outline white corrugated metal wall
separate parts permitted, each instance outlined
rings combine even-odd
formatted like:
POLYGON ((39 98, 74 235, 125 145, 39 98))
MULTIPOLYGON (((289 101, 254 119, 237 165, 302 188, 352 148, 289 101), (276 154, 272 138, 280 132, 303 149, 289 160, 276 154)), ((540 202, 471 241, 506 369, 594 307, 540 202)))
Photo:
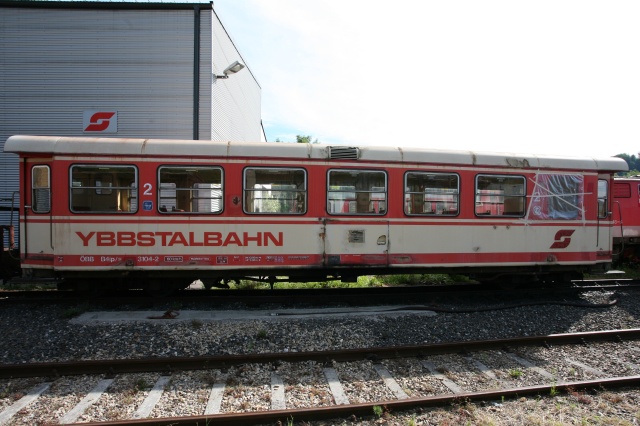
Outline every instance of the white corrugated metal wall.
MULTIPOLYGON (((212 80, 212 71, 226 68, 228 58, 243 61, 209 4, 26 2, 0 2, 0 149, 11 134, 127 137, 230 140, 260 140, 260 86, 247 68, 226 81, 225 90, 217 90, 221 84, 212 80), (117 133, 84 133, 83 115, 86 111, 117 111, 117 133), (213 95, 221 95, 216 102, 213 95)), ((0 199, 0 223, 9 223, 8 199, 19 187, 16 155, 0 153, 0 199)))
MULTIPOLYGON (((259 141, 264 140, 261 124, 261 89, 248 67, 226 79, 212 79, 211 136, 213 140, 220 140, 259 141)), ((213 70, 215 75, 221 75, 226 67, 236 61, 247 65, 235 47, 230 36, 214 13, 212 17, 213 70)))

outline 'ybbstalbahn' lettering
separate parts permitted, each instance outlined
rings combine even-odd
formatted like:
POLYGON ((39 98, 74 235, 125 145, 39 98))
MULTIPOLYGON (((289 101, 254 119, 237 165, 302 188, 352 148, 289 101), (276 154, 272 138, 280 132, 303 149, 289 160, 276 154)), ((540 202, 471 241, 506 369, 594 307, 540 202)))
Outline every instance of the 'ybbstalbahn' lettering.
POLYGON ((278 232, 276 236, 270 232, 257 232, 253 234, 246 232, 240 234, 233 232, 226 233, 216 232, 205 232, 201 234, 176 232, 111 232, 105 231, 84 233, 76 232, 85 247, 92 245, 98 246, 149 247, 158 245, 163 246, 206 246, 215 247, 238 246, 283 246, 283 232, 278 232))

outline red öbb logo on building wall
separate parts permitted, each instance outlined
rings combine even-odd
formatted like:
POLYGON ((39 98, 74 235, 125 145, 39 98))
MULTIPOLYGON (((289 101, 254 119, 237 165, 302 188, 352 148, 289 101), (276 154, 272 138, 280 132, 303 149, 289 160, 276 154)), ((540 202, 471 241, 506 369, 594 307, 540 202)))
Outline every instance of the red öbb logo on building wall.
POLYGON ((84 111, 83 116, 83 126, 84 132, 116 133, 117 133, 117 111, 98 111, 92 110, 90 111, 84 111))

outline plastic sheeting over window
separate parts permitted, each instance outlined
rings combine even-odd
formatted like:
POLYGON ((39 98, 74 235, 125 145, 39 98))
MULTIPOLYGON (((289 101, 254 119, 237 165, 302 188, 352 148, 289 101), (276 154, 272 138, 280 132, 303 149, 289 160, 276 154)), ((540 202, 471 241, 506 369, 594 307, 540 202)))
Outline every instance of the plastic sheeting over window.
POLYGON ((583 217, 584 205, 584 178, 582 175, 560 174, 537 174, 530 207, 529 218, 543 220, 581 220, 583 217))

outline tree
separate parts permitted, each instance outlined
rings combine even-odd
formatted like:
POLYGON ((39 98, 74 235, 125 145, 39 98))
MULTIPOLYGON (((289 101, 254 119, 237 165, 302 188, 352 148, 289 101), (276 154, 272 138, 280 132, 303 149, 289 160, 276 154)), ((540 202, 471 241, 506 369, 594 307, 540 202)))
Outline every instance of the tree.
POLYGON ((621 173, 621 175, 628 176, 632 176, 640 174, 640 152, 637 158, 635 155, 621 154, 614 156, 620 158, 627 162, 629 168, 629 172, 621 173))
POLYGON ((309 135, 305 136, 301 135, 297 135, 296 138, 296 142, 299 143, 309 143, 313 144, 318 143, 317 137, 315 141, 311 141, 311 138, 313 138, 309 135))
MULTIPOLYGON (((308 135, 304 136, 302 135, 296 135, 296 143, 307 143, 314 144, 318 143, 318 139, 317 138, 313 141, 311 140, 313 136, 308 135)), ((280 139, 281 138, 276 138, 275 142, 285 142, 280 139)))

